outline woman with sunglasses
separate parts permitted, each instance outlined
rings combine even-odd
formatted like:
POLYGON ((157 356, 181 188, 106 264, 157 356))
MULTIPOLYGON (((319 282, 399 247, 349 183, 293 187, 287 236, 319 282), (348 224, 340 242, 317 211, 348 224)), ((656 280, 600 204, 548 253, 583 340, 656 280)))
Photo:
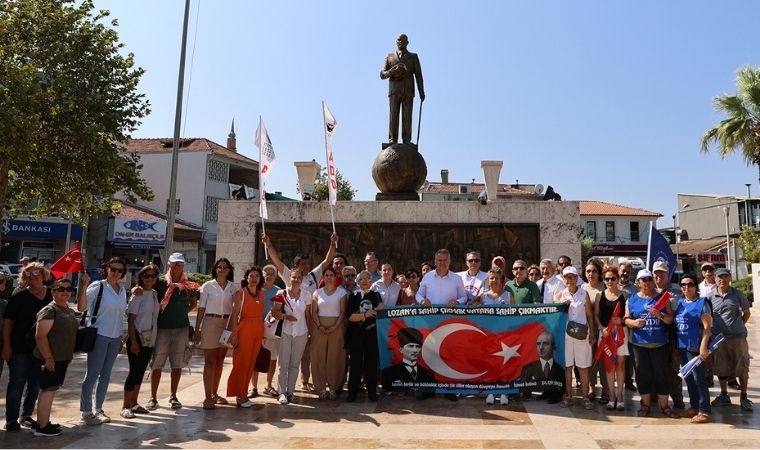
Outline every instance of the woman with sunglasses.
POLYGON ((61 279, 53 282, 52 289, 53 302, 44 307, 37 315, 36 338, 37 345, 33 353, 38 360, 42 367, 39 384, 41 392, 37 404, 37 426, 34 432, 35 436, 55 436, 60 435, 62 431, 60 425, 51 423, 50 418, 51 410, 56 391, 62 386, 68 367, 73 357, 78 326, 78 322, 73 309, 68 306, 72 291, 71 280, 61 279))
MULTIPOLYGON (((620 289, 619 280, 619 273, 617 267, 605 267, 604 272, 604 280, 606 287, 601 296, 594 306, 594 313, 597 327, 600 331, 599 341, 609 337, 607 329, 611 320, 622 335, 613 337, 620 343, 617 350, 615 367, 611 370, 606 370, 607 389, 606 393, 608 400, 606 408, 612 410, 625 411, 623 394, 626 362, 626 358, 629 354, 626 328, 622 326, 626 303, 626 293, 620 289), (617 307, 618 313, 614 314, 617 307)), ((596 365, 607 368, 605 364, 600 360, 596 365)))
POLYGON ((667 417, 678 418, 679 416, 668 404, 668 387, 665 372, 668 361, 669 343, 666 325, 673 323, 673 316, 669 302, 662 310, 655 308, 657 296, 652 273, 646 269, 639 271, 636 278, 640 290, 628 298, 624 320, 625 325, 631 329, 631 336, 636 364, 635 369, 635 374, 638 390, 641 397, 641 406, 637 414, 640 418, 649 416, 653 394, 657 396, 657 401, 662 413, 667 417))
POLYGON ((39 391, 39 362, 32 354, 33 349, 26 340, 27 333, 36 321, 38 312, 52 301, 51 291, 43 284, 49 273, 41 262, 32 262, 21 271, 19 282, 20 286, 11 297, 4 315, 4 331, 5 337, 2 350, 2 357, 8 364, 9 372, 6 402, 6 432, 19 431, 21 426, 34 429, 36 422, 31 418, 39 391))
POLYGON ((235 396, 237 406, 241 408, 251 408, 253 404, 248 398, 248 387, 254 371, 255 363, 262 345, 264 334, 263 312, 265 308, 265 298, 262 288, 264 281, 264 275, 260 267, 251 267, 245 273, 240 288, 234 295, 232 302, 231 320, 227 329, 232 331, 229 341, 234 348, 233 353, 233 366, 227 382, 227 396, 235 396))
POLYGON ((135 418, 135 414, 146 414, 150 412, 138 403, 138 398, 141 385, 145 372, 153 354, 157 331, 157 321, 160 309, 157 293, 154 288, 160 273, 159 269, 156 265, 150 264, 141 268, 137 274, 137 283, 142 289, 142 295, 132 295, 127 308, 128 326, 128 336, 125 343, 129 365, 129 372, 124 385, 124 399, 121 417, 127 419, 135 418))
POLYGON ((82 414, 82 421, 88 425, 97 425, 111 421, 110 417, 102 409, 105 399, 113 366, 122 344, 121 337, 123 329, 123 322, 127 308, 127 300, 126 289, 119 283, 126 273, 126 261, 120 257, 112 257, 107 264, 107 276, 105 280, 93 282, 87 288, 84 307, 85 307, 90 326, 97 328, 97 333, 94 350, 87 354, 87 367, 82 385, 80 400, 80 410, 82 414), (93 390, 95 390, 95 407, 93 410, 93 390))
POLYGON ((204 352, 204 359, 203 380, 205 395, 203 409, 214 409, 215 404, 227 405, 228 401, 222 396, 218 396, 218 391, 225 359, 228 347, 220 343, 220 338, 225 327, 230 326, 233 300, 235 294, 234 277, 234 269, 227 258, 220 258, 214 264, 211 271, 212 279, 204 283, 201 288, 195 327, 194 340, 204 352))
MULTIPOLYGON (((591 304, 593 310, 602 296, 602 292, 606 289, 602 279, 602 274, 603 268, 599 261, 595 259, 591 259, 587 261, 584 271, 584 277, 585 283, 581 286, 588 292, 591 304)), ((588 394, 589 398, 593 401, 595 397, 595 391, 597 379, 601 379, 602 388, 599 403, 606 404, 610 401, 608 394, 609 388, 607 384, 607 378, 602 364, 596 364, 591 367, 589 375, 589 383, 590 389, 588 394)), ((596 353, 596 342, 592 346, 592 350, 596 353)))
MULTIPOLYGON (((712 310, 707 299, 698 295, 697 277, 691 274, 685 274, 680 281, 680 285, 683 295, 679 300, 675 315, 677 335, 677 343, 680 353, 682 366, 698 355, 705 362, 709 355, 708 348, 712 330, 712 310)), ((700 364, 685 379, 689 395, 690 407, 683 416, 690 418, 692 423, 711 423, 710 413, 711 407, 705 369, 705 364, 700 364)))
POLYGON ((404 274, 408 284, 408 286, 401 289, 396 305, 397 306, 407 306, 416 305, 416 294, 419 288, 420 272, 414 268, 408 268, 404 274))
POLYGON ((534 282, 534 283, 538 283, 538 282, 542 277, 540 269, 538 265, 533 264, 528 267, 528 279, 534 282))

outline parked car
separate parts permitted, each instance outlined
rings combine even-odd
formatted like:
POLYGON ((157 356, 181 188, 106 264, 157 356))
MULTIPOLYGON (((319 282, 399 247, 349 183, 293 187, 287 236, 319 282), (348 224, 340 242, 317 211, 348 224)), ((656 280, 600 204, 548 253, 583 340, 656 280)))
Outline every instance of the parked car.
POLYGON ((14 288, 18 287, 19 279, 19 273, 21 269, 22 265, 17 263, 0 263, 0 270, 10 275, 13 280, 13 286, 14 288))

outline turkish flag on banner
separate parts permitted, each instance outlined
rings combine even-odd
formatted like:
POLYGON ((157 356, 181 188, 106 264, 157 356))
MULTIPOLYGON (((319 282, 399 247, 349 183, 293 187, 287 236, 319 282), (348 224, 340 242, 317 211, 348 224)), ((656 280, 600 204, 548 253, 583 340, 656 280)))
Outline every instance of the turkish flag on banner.
MULTIPOLYGON (((430 369, 435 375, 436 381, 503 382, 513 381, 519 377, 524 366, 538 359, 536 344, 538 336, 547 329, 541 323, 530 323, 514 330, 495 332, 482 328, 473 322, 459 318, 445 320, 432 329, 419 329, 423 337, 423 341, 420 364, 430 369)), ((397 332, 406 326, 403 320, 397 319, 392 321, 389 336, 388 345, 393 355, 392 365, 401 361, 397 332)))
POLYGON ((74 242, 73 247, 51 266, 50 270, 55 278, 60 278, 69 273, 84 271, 84 267, 82 259, 81 251, 79 242, 74 242))

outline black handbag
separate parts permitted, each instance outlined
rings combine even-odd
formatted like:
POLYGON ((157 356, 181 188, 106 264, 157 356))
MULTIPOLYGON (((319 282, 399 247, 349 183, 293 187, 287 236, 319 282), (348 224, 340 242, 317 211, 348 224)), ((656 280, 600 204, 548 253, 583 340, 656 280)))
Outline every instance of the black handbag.
POLYGON ((255 362, 254 371, 261 373, 266 373, 269 371, 271 360, 271 352, 267 349, 262 346, 259 351, 255 362))
POLYGON ((103 290, 103 283, 101 280, 90 326, 86 326, 86 321, 87 311, 84 312, 80 321, 80 325, 77 331, 75 346, 75 352, 80 352, 89 353, 94 350, 97 333, 97 327, 93 326, 97 319, 97 315, 101 302, 103 290))
POLYGON ((566 333, 571 337, 580 340, 584 340, 588 338, 588 333, 589 329, 587 324, 583 324, 573 321, 568 321, 566 328, 566 333))

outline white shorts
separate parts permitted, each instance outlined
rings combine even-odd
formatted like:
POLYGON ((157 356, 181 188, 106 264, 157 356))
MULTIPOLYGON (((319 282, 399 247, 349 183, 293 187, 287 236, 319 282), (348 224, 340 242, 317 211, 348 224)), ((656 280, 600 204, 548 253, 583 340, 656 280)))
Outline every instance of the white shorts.
POLYGON ((588 339, 580 340, 573 338, 566 334, 565 337, 565 367, 577 366, 579 368, 589 368, 592 364, 592 349, 591 345, 588 341, 588 339))
POLYGON ((278 359, 279 348, 280 344, 280 339, 272 339, 264 338, 262 343, 263 347, 270 351, 271 357, 270 355, 270 360, 274 361, 278 359))

